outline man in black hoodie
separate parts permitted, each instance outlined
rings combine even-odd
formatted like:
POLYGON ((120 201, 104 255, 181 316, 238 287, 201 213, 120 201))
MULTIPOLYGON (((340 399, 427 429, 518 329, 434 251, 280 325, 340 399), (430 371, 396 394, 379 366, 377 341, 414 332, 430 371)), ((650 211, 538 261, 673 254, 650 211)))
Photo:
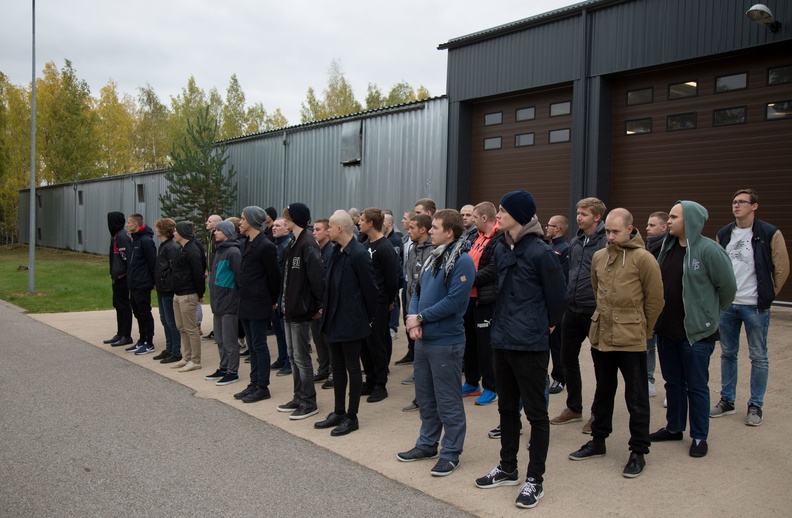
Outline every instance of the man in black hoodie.
POLYGON ((122 212, 109 212, 107 215, 108 227, 111 237, 109 256, 110 273, 112 280, 113 306, 116 310, 117 326, 117 334, 103 343, 115 346, 129 345, 133 342, 131 338, 132 312, 129 295, 129 287, 127 281, 127 266, 132 247, 132 240, 124 227, 126 219, 122 212))
MULTIPOLYGON (((658 211, 651 214, 648 219, 646 230, 647 235, 646 248, 656 258, 658 257, 662 247, 663 242, 668 233, 668 221, 669 217, 668 213, 662 211, 658 211)), ((656 337, 653 333, 652 336, 647 338, 647 363, 648 385, 649 397, 656 397, 655 379, 654 375, 656 368, 656 337)))
POLYGON ((140 355, 154 352, 153 340, 154 330, 154 322, 151 310, 151 293, 155 286, 155 271, 157 252, 153 239, 154 231, 143 223, 143 215, 135 213, 128 217, 127 228, 132 238, 132 252, 129 259, 127 276, 130 293, 130 298, 132 311, 138 323, 139 333, 139 339, 137 343, 124 350, 140 355))

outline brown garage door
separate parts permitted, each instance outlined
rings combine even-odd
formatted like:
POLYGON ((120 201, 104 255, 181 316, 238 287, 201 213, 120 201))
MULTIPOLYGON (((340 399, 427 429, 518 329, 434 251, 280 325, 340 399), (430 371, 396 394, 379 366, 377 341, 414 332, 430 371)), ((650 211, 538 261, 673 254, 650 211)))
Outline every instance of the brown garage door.
MULTIPOLYGON (((677 199, 692 199, 707 207, 710 216, 703 233, 713 238, 720 228, 733 220, 730 201, 735 190, 748 187, 758 190, 760 197, 758 217, 776 225, 786 234, 788 249, 792 242, 792 213, 789 209, 792 193, 792 61, 788 54, 763 50, 762 55, 745 55, 623 77, 614 82, 612 138, 612 166, 610 207, 623 206, 632 211, 642 228, 649 214, 656 210, 668 211, 677 199)), ((792 302, 792 282, 788 282, 778 299, 792 302)))
POLYGON ((572 123, 571 110, 572 91, 571 86, 524 95, 500 98, 478 103, 474 106, 473 115, 471 166, 471 202, 491 201, 496 205, 505 192, 520 189, 529 190, 537 200, 539 217, 544 224, 553 214, 568 214, 572 123))

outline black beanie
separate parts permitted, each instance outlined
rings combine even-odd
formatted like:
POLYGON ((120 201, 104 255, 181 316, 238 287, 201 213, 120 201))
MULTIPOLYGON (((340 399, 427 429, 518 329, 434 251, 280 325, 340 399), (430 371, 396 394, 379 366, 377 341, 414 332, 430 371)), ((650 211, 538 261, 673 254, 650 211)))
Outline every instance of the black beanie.
POLYGON ((194 223, 187 221, 181 221, 176 223, 176 230, 180 236, 185 239, 190 240, 194 238, 194 223))
POLYGON ((265 209, 266 214, 274 221, 277 217, 277 212, 275 208, 273 207, 269 207, 265 209))
POLYGON ((504 195, 500 201, 500 204, 509 214, 513 218, 521 225, 525 225, 533 218, 536 213, 537 208, 535 200, 533 196, 528 192, 523 190, 521 191, 513 191, 504 195))
POLYGON ((290 219, 299 227, 303 228, 307 228, 311 219, 310 210, 306 204, 298 202, 290 204, 287 208, 290 219))

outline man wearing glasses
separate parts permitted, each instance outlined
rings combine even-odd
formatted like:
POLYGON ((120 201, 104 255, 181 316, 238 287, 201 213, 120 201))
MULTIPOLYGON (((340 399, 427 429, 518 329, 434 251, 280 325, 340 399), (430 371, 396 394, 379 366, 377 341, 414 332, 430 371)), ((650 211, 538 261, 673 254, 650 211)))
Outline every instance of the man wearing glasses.
POLYGON ((750 394, 745 425, 760 426, 763 420, 762 414, 763 398, 766 390, 769 366, 767 348, 767 338, 770 316, 770 305, 782 287, 789 273, 789 258, 783 236, 778 228, 754 217, 758 207, 758 194, 752 189, 740 189, 733 195, 732 210, 736 220, 722 228, 717 235, 717 240, 726 250, 731 260, 737 284, 737 293, 733 302, 720 316, 721 370, 722 388, 720 401, 710 410, 710 417, 714 418, 736 413, 735 404, 738 368, 737 361, 741 325, 745 325, 751 363, 750 394))
MULTIPOLYGON (((568 226, 568 219, 562 215, 556 215, 551 217, 548 223, 545 227, 545 236, 546 240, 551 247, 554 253, 558 255, 565 278, 565 282, 568 282, 569 270, 569 245, 565 237, 568 226)), ((553 380, 549 390, 551 394, 556 394, 561 392, 565 385, 565 381, 561 359, 561 332, 560 328, 556 328, 550 335, 550 348, 553 366, 550 374, 553 380)))

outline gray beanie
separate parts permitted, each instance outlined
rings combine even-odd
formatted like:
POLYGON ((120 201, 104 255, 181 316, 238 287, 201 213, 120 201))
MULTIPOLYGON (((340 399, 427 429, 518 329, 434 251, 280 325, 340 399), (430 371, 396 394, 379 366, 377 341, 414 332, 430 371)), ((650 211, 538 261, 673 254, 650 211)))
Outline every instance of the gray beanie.
POLYGON ((181 221, 176 223, 176 230, 180 236, 188 240, 194 239, 194 223, 187 221, 181 221))
POLYGON ((242 212, 246 219, 248 224, 253 228, 260 231, 263 224, 266 219, 266 212, 261 207, 257 206, 248 206, 243 209, 242 212))
POLYGON ((217 223, 214 230, 222 232, 225 236, 229 238, 233 237, 235 233, 235 229, 233 223, 229 221, 222 221, 217 223))

